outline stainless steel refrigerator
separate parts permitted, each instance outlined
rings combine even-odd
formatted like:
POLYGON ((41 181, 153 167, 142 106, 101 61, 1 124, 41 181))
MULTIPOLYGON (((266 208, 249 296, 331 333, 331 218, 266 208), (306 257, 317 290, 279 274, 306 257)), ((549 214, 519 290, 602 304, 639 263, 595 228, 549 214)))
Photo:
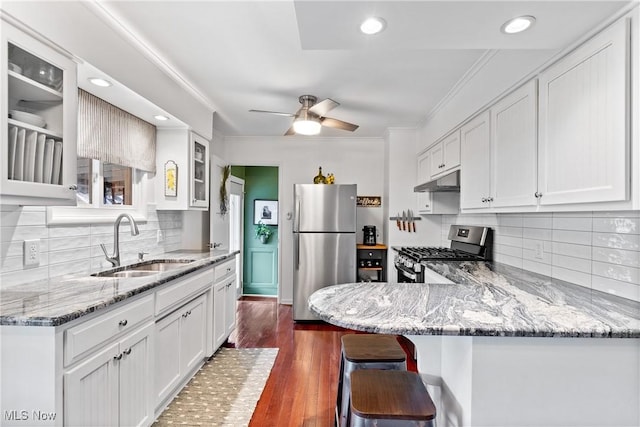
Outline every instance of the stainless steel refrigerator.
POLYGON ((318 320, 308 308, 307 300, 312 293, 321 288, 331 285, 356 282, 356 199, 357 185, 294 184, 294 222, 293 226, 294 248, 293 303, 293 320, 318 320))

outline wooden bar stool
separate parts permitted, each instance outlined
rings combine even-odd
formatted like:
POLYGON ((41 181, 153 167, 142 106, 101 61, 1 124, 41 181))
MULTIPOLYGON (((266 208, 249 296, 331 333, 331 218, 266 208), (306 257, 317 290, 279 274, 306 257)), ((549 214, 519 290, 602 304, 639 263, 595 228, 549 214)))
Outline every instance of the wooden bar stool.
POLYGON ((351 373, 351 410, 350 427, 367 427, 371 426, 384 427, 418 426, 423 427, 433 427, 435 424, 436 408, 419 375, 415 372, 401 371, 359 370, 351 373))
POLYGON ((350 374, 356 370, 365 369, 392 370, 406 370, 406 356, 395 335, 371 334, 346 334, 341 337, 342 350, 336 407, 336 424, 340 427, 347 427, 349 423, 350 403, 350 393, 351 385, 350 374))

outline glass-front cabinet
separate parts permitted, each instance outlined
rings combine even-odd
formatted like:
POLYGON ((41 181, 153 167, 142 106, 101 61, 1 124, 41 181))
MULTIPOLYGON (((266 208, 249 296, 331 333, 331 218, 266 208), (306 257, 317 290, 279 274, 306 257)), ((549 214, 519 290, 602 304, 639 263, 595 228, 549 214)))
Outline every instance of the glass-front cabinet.
POLYGON ((3 136, 0 145, 2 154, 0 164, 0 203, 22 205, 76 205, 76 190, 77 87, 76 64, 62 49, 35 38, 2 19, 2 45, 0 71, 2 100, 0 110, 3 136))
POLYGON ((208 209, 209 179, 209 170, 208 166, 209 150, 209 141, 190 131, 191 168, 190 173, 190 192, 190 206, 200 208, 208 209))
POLYGON ((157 210, 209 210, 209 166, 210 162, 209 141, 196 133, 187 129, 157 129, 156 162, 157 191, 156 196, 157 210))

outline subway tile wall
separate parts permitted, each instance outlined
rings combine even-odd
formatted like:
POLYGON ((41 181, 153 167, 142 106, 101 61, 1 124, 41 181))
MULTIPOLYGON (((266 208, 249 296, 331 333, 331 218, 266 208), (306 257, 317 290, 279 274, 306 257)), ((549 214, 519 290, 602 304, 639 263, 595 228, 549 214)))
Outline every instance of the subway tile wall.
MULTIPOLYGON (((104 243, 109 253, 113 253, 113 224, 95 224, 46 227, 46 207, 28 207, 0 206, 0 290, 19 289, 19 285, 41 279, 73 273, 82 272, 89 274, 112 267, 106 260, 99 244, 104 243), (23 240, 40 239, 40 264, 34 267, 25 267, 23 261, 23 240)), ((121 260, 123 264, 137 261, 137 252, 147 252, 146 258, 160 255, 166 252, 181 249, 182 213, 178 211, 155 211, 155 205, 149 205, 147 222, 138 224, 140 234, 132 237, 126 220, 120 226, 120 246, 121 260), (158 229, 162 232, 165 241, 157 243, 158 229)))
POLYGON ((442 228, 442 245, 449 246, 448 232, 450 224, 478 225, 489 226, 494 230, 494 260, 506 264, 640 302, 640 211, 627 211, 623 212, 577 212, 514 214, 443 215, 442 228))

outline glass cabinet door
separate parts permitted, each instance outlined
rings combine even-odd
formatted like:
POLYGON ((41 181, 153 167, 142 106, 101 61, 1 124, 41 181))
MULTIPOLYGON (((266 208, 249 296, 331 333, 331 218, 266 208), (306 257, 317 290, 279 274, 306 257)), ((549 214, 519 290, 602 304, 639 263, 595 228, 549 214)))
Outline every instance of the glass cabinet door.
POLYGON ((3 155, 0 167, 1 199, 3 203, 32 204, 75 204, 76 156, 77 88, 75 63, 55 49, 42 42, 3 22, 2 47, 2 117, 3 130, 5 137, 1 146, 3 155))
POLYGON ((191 178, 191 191, 190 206, 204 208, 208 208, 209 182, 209 142, 205 139, 200 137, 191 131, 191 178))

